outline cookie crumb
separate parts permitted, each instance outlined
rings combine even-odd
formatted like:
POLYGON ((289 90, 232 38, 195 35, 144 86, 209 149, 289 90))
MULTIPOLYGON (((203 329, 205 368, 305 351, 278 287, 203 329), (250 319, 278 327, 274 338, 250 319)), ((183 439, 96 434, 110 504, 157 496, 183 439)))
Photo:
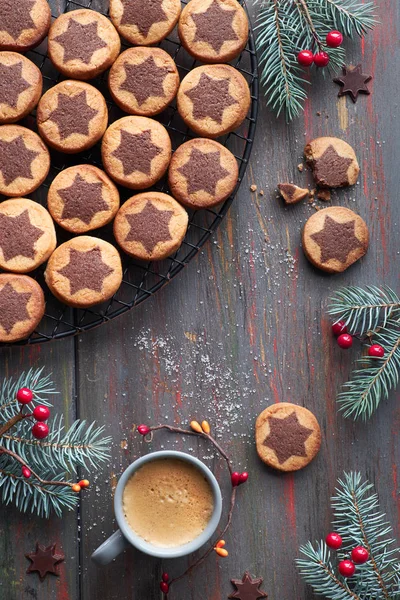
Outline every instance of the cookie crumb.
POLYGON ((317 111, 316 114, 317 116, 321 116, 321 112, 319 111, 317 111))
POLYGON ((331 191, 328 189, 317 190, 317 198, 325 202, 330 202, 331 200, 331 191))
POLYGON ((264 191, 262 190, 260 190, 259 194, 260 196, 264 196, 264 191))
POLYGON ((298 202, 305 198, 309 194, 309 190, 305 188, 300 188, 299 186, 289 183, 278 184, 278 189, 286 204, 293 204, 298 202))
POLYGON ((303 163, 299 163, 301 164, 298 164, 297 168, 299 172, 303 172, 304 168, 304 164, 303 163))
POLYGON ((257 190, 257 185, 253 184, 250 187, 251 192, 256 192, 257 190))

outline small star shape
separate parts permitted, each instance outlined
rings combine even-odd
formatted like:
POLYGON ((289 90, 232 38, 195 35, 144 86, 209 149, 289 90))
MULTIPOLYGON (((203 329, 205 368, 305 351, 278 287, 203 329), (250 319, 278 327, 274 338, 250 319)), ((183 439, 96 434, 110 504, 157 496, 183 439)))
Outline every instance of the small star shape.
POLYGON ((120 89, 132 93, 140 106, 150 97, 165 97, 163 84, 168 73, 168 68, 164 67, 158 67, 154 60, 153 56, 150 56, 142 63, 135 65, 126 63, 124 66, 126 75, 125 81, 121 84, 120 89))
POLYGON ((0 213, 0 245, 5 260, 8 261, 18 256, 34 259, 36 253, 35 248, 35 242, 44 235, 44 231, 37 227, 31 224, 28 210, 24 210, 21 214, 13 217, 0 213))
POLYGON ((46 547, 36 543, 36 552, 24 555, 33 563, 27 569, 28 574, 38 571, 40 580, 43 581, 47 574, 53 574, 59 576, 58 564, 65 560, 65 554, 56 552, 56 543, 46 547))
POLYGON ((197 13, 192 13, 191 17, 196 26, 196 30, 194 42, 203 41, 209 43, 216 52, 220 52, 224 42, 229 41, 237 40, 238 37, 234 30, 232 25, 236 10, 223 10, 218 2, 215 0, 205 12, 197 13), (218 35, 211 34, 217 29, 218 35))
POLYGON ((64 202, 61 218, 64 219, 78 218, 89 226, 94 216, 99 212, 110 209, 108 205, 104 200, 102 196, 103 183, 90 183, 77 174, 72 185, 67 188, 57 190, 57 192, 64 202))
POLYGON ((69 279, 70 285, 70 294, 72 295, 83 289, 89 289, 96 292, 101 293, 103 286, 104 279, 112 273, 113 269, 103 262, 101 250, 98 246, 90 250, 82 252, 72 248, 70 250, 69 259, 69 263, 57 272, 69 279))
POLYGON ((31 170, 32 163, 40 153, 33 151, 26 147, 22 134, 10 141, 0 140, 0 171, 7 187, 19 177, 30 179, 34 179, 31 170))
POLYGON ((361 64, 354 67, 343 67, 343 71, 342 76, 332 79, 336 83, 343 87, 342 88, 337 95, 340 97, 346 94, 350 95, 351 99, 355 104, 360 92, 369 95, 370 91, 366 85, 372 78, 372 76, 362 73, 362 69, 361 64))
POLYGON ((263 444, 274 451, 281 465, 292 456, 296 456, 303 457, 307 456, 305 447, 305 443, 314 431, 300 424, 296 412, 292 412, 291 414, 283 418, 284 419, 272 417, 268 418, 270 431, 263 444))
POLYGON ((2 84, 0 87, 0 103, 6 104, 13 108, 17 107, 19 97, 22 92, 30 88, 31 86, 22 76, 22 61, 9 66, 0 63, 0 81, 2 84))
POLYGON ((151 142, 151 131, 147 130, 137 134, 132 134, 125 130, 121 130, 121 138, 119 146, 111 154, 117 158, 122 163, 124 176, 130 176, 135 170, 147 175, 151 175, 151 164, 153 159, 163 150, 151 142))
POLYGON ((332 145, 329 145, 322 155, 315 161, 314 170, 316 177, 322 181, 324 180, 328 180, 328 187, 336 185, 343 185, 343 182, 348 182, 348 167, 352 164, 353 159, 340 156, 332 145))
POLYGON ((65 94, 59 93, 58 98, 58 103, 57 107, 50 115, 48 119, 56 124, 58 128, 60 137, 63 140, 67 138, 74 133, 78 133, 84 135, 89 135, 89 125, 91 120, 98 114, 98 110, 91 108, 87 103, 87 96, 85 90, 73 96, 69 96, 65 94), (80 117, 78 121, 74 120, 77 113, 80 117))
POLYGON ((141 243, 150 255, 159 242, 165 242, 173 239, 170 233, 169 224, 173 215, 173 211, 165 211, 157 209, 150 200, 146 204, 142 212, 131 214, 127 214, 126 217, 131 229, 124 240, 129 242, 134 241, 141 243))
POLYGON ((263 579, 261 578, 252 578, 249 572, 247 570, 241 579, 232 579, 231 582, 237 589, 229 596, 230 599, 247 600, 257 600, 260 598, 266 598, 268 597, 266 593, 260 589, 263 579))
POLYGON ((220 152, 214 152, 204 153, 193 147, 188 161, 184 165, 177 169, 187 180, 188 184, 188 193, 193 194, 199 191, 203 190, 213 196, 216 194, 216 187, 219 181, 228 176, 229 172, 220 164, 220 152))
POLYGON ((224 110, 230 106, 238 103, 229 93, 229 79, 215 79, 204 73, 202 73, 199 81, 196 86, 183 93, 191 99, 193 106, 193 117, 196 119, 202 119, 209 117, 221 125, 222 122, 224 110))
POLYGON ((31 12, 37 0, 18 0, 18 6, 16 6, 15 0, 1 0, 0 5, 0 31, 5 31, 11 35, 16 40, 26 29, 37 29, 31 15, 31 12))
POLYGON ((98 25, 96 21, 85 24, 80 23, 71 18, 68 24, 68 28, 65 32, 54 38, 64 49, 64 64, 71 60, 79 59, 86 64, 89 64, 95 52, 100 49, 107 47, 107 43, 98 35, 98 25))
POLYGON ((162 6, 163 0, 148 0, 144 6, 143 0, 121 0, 123 7, 123 14, 121 20, 121 25, 136 25, 139 31, 143 37, 147 37, 153 24, 169 20, 162 6))
POLYGON ((21 293, 16 291, 10 283, 6 283, 0 291, 0 324, 6 332, 8 334, 10 334, 15 324, 30 319, 30 316, 27 310, 27 305, 31 297, 32 293, 21 293))
POLYGON ((332 259, 335 259, 342 263, 345 263, 350 252, 363 246, 361 242, 355 235, 355 220, 340 223, 336 221, 327 215, 325 218, 323 229, 309 236, 320 246, 321 252, 321 262, 324 263, 332 259))

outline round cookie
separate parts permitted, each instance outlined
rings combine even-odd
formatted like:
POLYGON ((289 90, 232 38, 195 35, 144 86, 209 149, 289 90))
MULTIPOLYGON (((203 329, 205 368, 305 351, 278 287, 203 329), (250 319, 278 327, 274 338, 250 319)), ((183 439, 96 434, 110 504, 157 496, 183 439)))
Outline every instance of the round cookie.
POLYGON ((168 179, 171 192, 176 199, 187 207, 198 209, 211 207, 227 199, 236 187, 238 176, 238 166, 234 155, 226 148, 216 141, 202 138, 195 138, 181 145, 174 154, 170 163, 168 179))
POLYGON ((47 177, 50 167, 50 157, 48 149, 37 134, 27 128, 17 125, 2 125, 0 129, 0 194, 11 197, 21 197, 29 194, 38 188, 47 177))
POLYGON ((304 152, 306 160, 312 169, 315 182, 321 187, 329 187, 333 188, 354 185, 358 179, 359 171, 359 165, 353 148, 347 143, 339 138, 331 137, 321 137, 313 140, 305 146, 304 152))
POLYGON ((0 342, 15 342, 27 337, 34 331, 44 315, 45 305, 45 301, 43 292, 39 284, 29 276, 13 274, 0 274, 0 342))
POLYGON ((179 20, 178 32, 182 43, 186 50, 197 59, 205 63, 222 63, 229 62, 241 53, 247 43, 249 28, 249 22, 245 11, 236 0, 191 0, 183 10, 179 20))
POLYGON ((56 236, 53 221, 47 210, 36 202, 22 198, 3 201, 0 205, 0 268, 9 271, 20 273, 26 273, 32 271, 48 259, 56 247, 56 236))
POLYGON ((164 50, 157 48, 135 47, 127 50, 120 55, 110 70, 108 83, 111 94, 115 102, 127 113, 146 116, 152 116, 160 113, 170 104, 175 97, 179 86, 180 80, 177 68, 173 59, 164 50))
POLYGON ((50 291, 60 300, 71 307, 86 308, 104 302, 113 296, 120 287, 122 280, 122 269, 121 260, 118 252, 112 245, 105 241, 91 236, 78 236, 59 246, 51 256, 45 272, 45 279, 50 291))
POLYGON ((42 76, 40 71, 36 65, 24 56, 20 54, 12 52, 0 52, 0 124, 14 123, 27 115, 34 109, 38 102, 42 93, 42 76))
POLYGON ((66 80, 58 84, 46 92, 40 100, 37 111, 37 120, 39 133, 50 146, 64 153, 78 153, 91 147, 99 141, 107 128, 108 118, 107 106, 104 98, 98 90, 85 82, 79 81, 66 80))
POLYGON ((129 116, 115 122, 107 129, 102 142, 102 157, 105 170, 117 183, 132 189, 143 189, 151 186, 159 180, 167 170, 171 157, 171 141, 166 128, 156 121, 145 117, 129 116))
POLYGON ((185 236, 188 225, 188 215, 184 208, 169 195, 159 192, 145 192, 132 197, 121 207, 114 221, 114 235, 120 247, 129 255, 142 260, 161 260, 169 256, 179 248, 185 236))
POLYGON ((39 45, 46 36, 51 23, 51 14, 50 7, 47 0, 0 0, 0 50, 10 50, 20 52, 25 52, 30 49, 39 45))
POLYGON ((121 46, 118 33, 110 21, 100 13, 90 9, 79 9, 62 14, 55 20, 50 29, 48 43, 48 54, 55 67, 66 77, 83 80, 87 80, 95 77, 110 67, 116 59, 119 54, 121 46))
POLYGON ((148 0, 145 2, 142 0, 110 0, 110 17, 121 36, 134 45, 145 46, 156 44, 166 37, 173 29, 178 21, 181 10, 181 0, 148 0))
POLYGON ((73 166, 60 172, 53 181, 50 187, 47 200, 48 209, 56 222, 65 229, 74 233, 84 233, 103 226, 110 222, 118 211, 120 200, 118 189, 102 170, 90 165, 85 164, 73 166))
POLYGON ((205 65, 194 69, 186 75, 181 84, 178 92, 177 103, 179 113, 187 125, 196 133, 204 137, 215 138, 239 127, 245 118, 250 106, 250 93, 248 84, 239 71, 228 65, 205 65))
POLYGON ((369 232, 366 224, 361 217, 346 207, 330 207, 321 210, 312 215, 306 223, 303 230, 302 241, 303 249, 306 256, 314 266, 329 273, 337 273, 345 270, 367 252, 369 243, 369 232))
POLYGON ((274 404, 263 411, 256 420, 255 435, 257 453, 261 460, 274 469, 286 472, 296 471, 305 467, 313 460, 319 451, 321 444, 321 434, 320 427, 316 418, 309 410, 301 406, 283 402, 274 404))

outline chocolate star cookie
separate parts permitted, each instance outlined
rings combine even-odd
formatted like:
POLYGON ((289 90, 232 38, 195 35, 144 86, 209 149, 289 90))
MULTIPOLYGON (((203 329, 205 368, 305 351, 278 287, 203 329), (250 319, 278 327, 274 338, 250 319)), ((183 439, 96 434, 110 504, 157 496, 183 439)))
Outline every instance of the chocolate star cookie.
POLYGON ((39 284, 29 276, 12 274, 0 274, 0 342, 15 342, 27 337, 34 331, 44 315, 45 305, 44 294, 39 284))
POLYGON ((352 147, 341 139, 332 137, 321 137, 313 140, 305 146, 304 152, 307 163, 311 166, 314 178, 317 184, 322 187, 332 187, 332 188, 349 186, 355 184, 358 178, 359 172, 359 165, 354 151, 352 147))
POLYGON ((47 0, 0 0, 0 50, 10 50, 20 52, 24 52, 40 44, 47 34, 51 23, 51 14, 49 5, 47 0))
POLYGON ((354 104, 356 102, 360 93, 369 95, 370 91, 367 84, 372 78, 372 76, 362 73, 362 69, 361 64, 354 67, 348 67, 344 66, 342 69, 342 75, 332 80, 341 86, 338 96, 340 97, 349 94, 354 104))
POLYGON ((233 593, 229 595, 228 599, 247 600, 257 600, 261 598, 266 598, 268 597, 266 593, 260 589, 261 585, 263 582, 263 578, 253 578, 247 570, 241 579, 232 579, 231 582, 236 589, 233 593))
POLYGON ((65 555, 62 553, 56 553, 56 544, 45 547, 36 542, 36 549, 34 553, 30 553, 25 555, 31 562, 31 563, 27 570, 27 574, 37 572, 41 581, 45 579, 47 574, 52 574, 59 576, 58 564, 65 560, 65 555))
POLYGON ((42 91, 42 76, 40 71, 36 65, 24 56, 20 54, 12 52, 0 52, 0 124, 13 123, 21 119, 30 113, 36 106, 40 98, 42 91))
POLYGON ((133 45, 144 46, 152 45, 156 44, 167 36, 173 29, 178 21, 181 10, 181 4, 180 0, 146 0, 146 3, 141 0, 110 0, 110 18, 121 35, 133 45))

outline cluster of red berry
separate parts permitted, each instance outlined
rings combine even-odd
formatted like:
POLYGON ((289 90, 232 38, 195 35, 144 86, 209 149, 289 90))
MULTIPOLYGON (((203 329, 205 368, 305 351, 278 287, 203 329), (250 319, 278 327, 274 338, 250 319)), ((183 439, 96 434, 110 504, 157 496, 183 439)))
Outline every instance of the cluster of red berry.
MULTIPOLYGON (((49 426, 44 422, 49 419, 50 415, 50 411, 48 407, 41 405, 37 405, 34 409, 31 415, 26 415, 32 417, 36 422, 32 428, 32 435, 37 439, 43 439, 47 437, 49 433, 49 426)), ((32 390, 25 388, 20 388, 17 393, 17 399, 19 403, 23 405, 27 405, 31 403, 33 399, 33 394, 32 390)))
POLYGON ((164 572, 162 575, 162 580, 160 583, 160 589, 163 594, 167 595, 169 591, 169 576, 168 574, 164 572))
MULTIPOLYGON (((348 331, 346 324, 342 321, 338 321, 332 325, 332 333, 336 336, 338 345, 343 349, 348 349, 352 346, 353 342, 353 337, 348 331)), ((383 358, 385 351, 381 345, 377 344, 372 344, 368 350, 368 356, 376 358, 383 358)))
MULTIPOLYGON (((362 546, 357 546, 351 550, 350 558, 339 561, 338 568, 339 572, 344 578, 352 577, 356 570, 356 565, 360 565, 366 563, 369 559, 369 554, 367 549, 362 546)), ((332 532, 327 535, 325 541, 328 547, 333 550, 339 550, 342 546, 342 538, 338 533, 332 532)))
MULTIPOLYGON (((311 50, 303 50, 298 53, 297 60, 300 65, 306 67, 310 67, 314 63, 318 67, 325 67, 328 65, 330 58, 328 53, 322 50, 314 54, 311 50)), ((328 47, 335 48, 339 47, 343 41, 343 37, 342 33, 336 30, 332 30, 327 34, 326 39, 326 44, 328 47)))

